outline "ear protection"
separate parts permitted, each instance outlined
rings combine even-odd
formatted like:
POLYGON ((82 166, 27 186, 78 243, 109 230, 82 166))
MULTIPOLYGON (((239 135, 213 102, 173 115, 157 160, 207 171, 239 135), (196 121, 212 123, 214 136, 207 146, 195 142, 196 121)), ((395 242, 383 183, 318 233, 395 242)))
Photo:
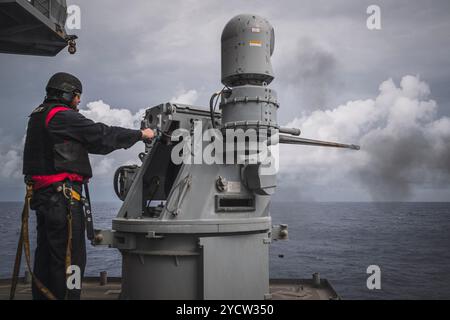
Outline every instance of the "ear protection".
POLYGON ((75 94, 70 92, 64 92, 61 96, 61 98, 67 102, 67 103, 71 103, 75 96, 75 94))

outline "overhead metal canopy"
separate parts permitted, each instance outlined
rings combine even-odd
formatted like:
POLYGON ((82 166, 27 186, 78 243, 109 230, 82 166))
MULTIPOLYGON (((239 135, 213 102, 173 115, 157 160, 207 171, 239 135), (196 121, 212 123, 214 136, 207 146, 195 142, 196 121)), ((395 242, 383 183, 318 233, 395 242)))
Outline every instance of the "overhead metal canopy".
POLYGON ((65 31, 65 23, 67 16, 67 6, 65 0, 0 0, 0 53, 4 53, 47 56, 54 56, 68 45, 68 36, 65 31))

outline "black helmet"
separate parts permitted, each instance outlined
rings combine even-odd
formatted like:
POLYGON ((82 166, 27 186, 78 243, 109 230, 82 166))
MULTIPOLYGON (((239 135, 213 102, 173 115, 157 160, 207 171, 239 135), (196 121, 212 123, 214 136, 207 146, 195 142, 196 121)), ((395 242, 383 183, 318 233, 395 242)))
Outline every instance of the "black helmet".
POLYGON ((60 72, 55 74, 50 78, 46 87, 47 93, 51 89, 61 91, 67 93, 72 93, 76 91, 82 94, 82 85, 80 80, 76 77, 68 73, 60 72))

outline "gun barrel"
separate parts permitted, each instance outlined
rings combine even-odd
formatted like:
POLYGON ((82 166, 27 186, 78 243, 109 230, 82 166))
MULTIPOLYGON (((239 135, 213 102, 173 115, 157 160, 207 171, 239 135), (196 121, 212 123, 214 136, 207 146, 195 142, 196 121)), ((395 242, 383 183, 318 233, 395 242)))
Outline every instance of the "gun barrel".
POLYGON ((359 150, 360 146, 352 144, 343 144, 334 142, 330 142, 317 140, 295 137, 283 135, 279 135, 279 142, 285 144, 291 144, 306 145, 317 146, 330 147, 343 148, 355 150, 359 150))
POLYGON ((289 135, 300 136, 301 134, 301 130, 297 128, 294 128, 280 127, 279 130, 280 133, 291 134, 289 135))

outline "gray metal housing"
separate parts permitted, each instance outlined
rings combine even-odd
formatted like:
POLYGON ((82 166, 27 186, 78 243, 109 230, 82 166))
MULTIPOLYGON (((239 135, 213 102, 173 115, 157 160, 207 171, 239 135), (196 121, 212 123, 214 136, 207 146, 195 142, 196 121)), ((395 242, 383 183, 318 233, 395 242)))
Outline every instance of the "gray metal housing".
POLYGON ((230 87, 248 84, 261 85, 264 83, 268 84, 273 80, 274 76, 271 63, 271 55, 273 54, 275 41, 274 30, 270 23, 265 19, 256 15, 241 14, 231 19, 226 25, 221 36, 222 50, 222 83, 230 87))
POLYGON ((65 26, 67 15, 67 6, 65 0, 0 0, 0 53, 6 53, 49 56, 55 55, 67 46, 65 26))

